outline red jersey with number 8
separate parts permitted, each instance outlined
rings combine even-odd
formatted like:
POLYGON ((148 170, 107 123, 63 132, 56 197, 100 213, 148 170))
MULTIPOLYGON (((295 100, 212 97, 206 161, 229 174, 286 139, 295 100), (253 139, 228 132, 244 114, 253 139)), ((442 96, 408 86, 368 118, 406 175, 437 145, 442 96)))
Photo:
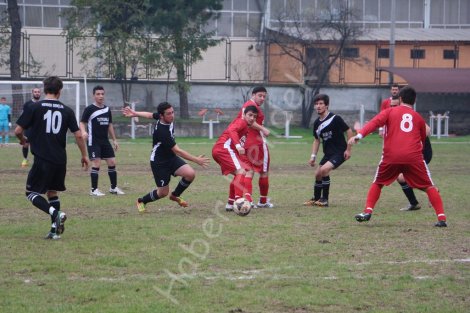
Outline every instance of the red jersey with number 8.
POLYGON ((384 136, 382 162, 396 164, 404 164, 416 162, 422 162, 423 158, 423 147, 426 136, 426 129, 425 122, 421 115, 415 111, 410 107, 403 105, 386 109, 382 111, 364 126, 359 132, 361 135, 365 136, 374 131, 379 127, 386 126, 384 136))

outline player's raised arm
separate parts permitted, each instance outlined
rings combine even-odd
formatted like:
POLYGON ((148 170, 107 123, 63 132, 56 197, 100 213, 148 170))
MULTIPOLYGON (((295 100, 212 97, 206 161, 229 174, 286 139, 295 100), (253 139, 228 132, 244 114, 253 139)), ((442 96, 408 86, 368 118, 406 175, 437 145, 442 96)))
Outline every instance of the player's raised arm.
POLYGON ((194 156, 188 152, 182 149, 176 144, 177 145, 173 146, 172 151, 177 155, 185 159, 193 162, 199 165, 204 168, 207 168, 209 164, 210 160, 209 158, 204 155, 194 156))
POLYGON ((153 118, 153 114, 152 112, 138 111, 133 110, 129 107, 125 107, 122 111, 125 117, 141 117, 151 119, 153 118))

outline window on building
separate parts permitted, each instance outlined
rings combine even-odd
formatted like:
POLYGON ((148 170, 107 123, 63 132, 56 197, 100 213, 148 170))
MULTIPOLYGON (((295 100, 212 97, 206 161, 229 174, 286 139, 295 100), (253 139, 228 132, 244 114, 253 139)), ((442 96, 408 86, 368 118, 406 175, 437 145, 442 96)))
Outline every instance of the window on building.
POLYGON ((390 50, 387 48, 379 48, 378 51, 378 58, 382 58, 387 59, 389 58, 390 50))
MULTIPOLYGON (((321 76, 328 70, 327 65, 329 61, 329 48, 318 48, 310 47, 306 49, 306 65, 307 67, 306 72, 305 83, 308 84, 313 83, 318 81, 321 76)), ((328 81, 328 77, 327 79, 326 83, 328 81)))
POLYGON ((411 49, 410 52, 410 58, 413 59, 424 59, 425 57, 425 50, 423 49, 411 49))
POLYGON ((359 56, 359 48, 355 48, 347 47, 348 48, 344 48, 342 52, 342 57, 347 58, 358 58, 359 56))
POLYGON ((458 51, 454 50, 444 50, 443 53, 443 59, 448 59, 453 60, 458 59, 458 51))

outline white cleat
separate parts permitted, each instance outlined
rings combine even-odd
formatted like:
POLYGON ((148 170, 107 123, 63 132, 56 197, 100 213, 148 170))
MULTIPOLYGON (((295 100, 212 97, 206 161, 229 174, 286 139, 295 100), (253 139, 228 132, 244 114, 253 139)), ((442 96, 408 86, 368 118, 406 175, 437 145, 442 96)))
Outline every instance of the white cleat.
POLYGON ((273 208, 274 206, 273 204, 268 201, 266 203, 262 203, 258 202, 256 206, 259 208, 273 208))
POLYGON ((115 189, 110 188, 109 191, 112 194, 118 195, 122 195, 126 194, 118 187, 113 188, 115 189))
POLYGON ((101 192, 97 187, 94 191, 92 189, 90 192, 90 196, 99 196, 97 197, 105 196, 105 194, 101 192))

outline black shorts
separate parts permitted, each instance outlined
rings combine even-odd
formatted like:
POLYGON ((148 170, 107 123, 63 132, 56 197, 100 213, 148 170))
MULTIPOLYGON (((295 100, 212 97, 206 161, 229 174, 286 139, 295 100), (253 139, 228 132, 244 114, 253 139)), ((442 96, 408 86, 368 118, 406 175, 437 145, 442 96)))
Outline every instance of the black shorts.
POLYGON ((173 157, 169 162, 157 164, 156 162, 150 162, 151 167, 155 181, 157 187, 163 187, 168 185, 170 181, 171 175, 176 177, 175 173, 182 165, 188 164, 184 160, 177 156, 173 157))
POLYGON ((88 146, 88 155, 90 160, 99 159, 107 159, 114 158, 115 156, 114 150, 110 143, 108 142, 109 143, 101 144, 94 144, 90 146, 88 146))
POLYGON ((341 164, 345 162, 345 159, 343 154, 335 154, 331 155, 325 155, 320 162, 319 165, 323 165, 327 162, 329 161, 334 165, 334 169, 338 168, 341 164))
POLYGON ((66 169, 66 164, 57 165, 37 157, 34 157, 34 162, 29 172, 27 179, 26 186, 26 190, 43 194, 48 191, 66 191, 65 183, 66 169))

